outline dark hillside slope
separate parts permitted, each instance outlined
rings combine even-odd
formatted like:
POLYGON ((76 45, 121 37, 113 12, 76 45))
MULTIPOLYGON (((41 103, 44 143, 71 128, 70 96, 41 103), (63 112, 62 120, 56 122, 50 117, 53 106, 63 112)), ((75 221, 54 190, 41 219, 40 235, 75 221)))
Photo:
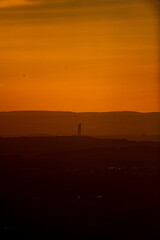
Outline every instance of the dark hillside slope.
POLYGON ((95 238, 103 237, 111 239, 159 239, 160 235, 159 228, 160 200, 159 178, 160 160, 160 143, 156 142, 138 142, 123 140, 111 140, 82 137, 42 137, 29 138, 0 138, 0 189, 1 193, 0 206, 0 236, 9 238, 14 237, 41 237, 45 238, 52 237, 82 237, 95 238))

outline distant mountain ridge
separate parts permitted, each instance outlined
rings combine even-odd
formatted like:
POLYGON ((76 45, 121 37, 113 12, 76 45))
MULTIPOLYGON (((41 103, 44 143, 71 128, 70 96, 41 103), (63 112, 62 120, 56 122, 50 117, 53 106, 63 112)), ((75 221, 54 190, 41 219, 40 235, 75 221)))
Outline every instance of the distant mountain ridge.
POLYGON ((12 137, 37 135, 66 136, 70 136, 77 135, 77 126, 80 121, 82 124, 82 135, 99 137, 128 138, 136 137, 140 138, 144 138, 147 136, 156 136, 160 135, 160 112, 152 112, 146 113, 125 111, 121 112, 82 112, 76 113, 77 112, 48 111, 14 111, 12 112, 0 112, 0 137, 12 137))

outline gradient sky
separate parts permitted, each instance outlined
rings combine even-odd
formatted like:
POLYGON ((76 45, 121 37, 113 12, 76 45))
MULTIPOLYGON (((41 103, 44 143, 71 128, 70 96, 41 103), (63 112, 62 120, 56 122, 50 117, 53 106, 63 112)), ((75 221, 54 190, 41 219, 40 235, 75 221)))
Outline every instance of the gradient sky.
POLYGON ((27 110, 80 111, 139 111, 144 112, 159 111, 159 48, 159 22, 157 9, 159 4, 156 0, 82 0, 0 0, 0 111, 27 110))

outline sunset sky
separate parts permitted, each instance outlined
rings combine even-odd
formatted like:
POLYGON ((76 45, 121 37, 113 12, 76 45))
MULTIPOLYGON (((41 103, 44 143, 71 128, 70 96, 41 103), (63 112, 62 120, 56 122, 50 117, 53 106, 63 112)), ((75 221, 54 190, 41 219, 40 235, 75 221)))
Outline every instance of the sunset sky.
POLYGON ((158 9, 158 0, 108 0, 0 0, 0 111, 25 110, 43 110, 84 112, 89 111, 95 111, 99 112, 110 111, 139 111, 143 112, 160 111, 159 104, 159 21, 157 7, 158 9))

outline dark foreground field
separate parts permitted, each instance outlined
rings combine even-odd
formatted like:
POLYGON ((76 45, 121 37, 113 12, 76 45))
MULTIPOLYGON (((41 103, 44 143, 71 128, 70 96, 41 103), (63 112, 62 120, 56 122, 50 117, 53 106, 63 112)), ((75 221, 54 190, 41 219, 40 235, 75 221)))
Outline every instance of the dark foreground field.
POLYGON ((133 142, 125 140, 117 140, 97 139, 86 137, 30 137, 26 138, 0 138, 0 189, 1 193, 0 206, 0 237, 12 239, 16 237, 24 238, 24 236, 29 239, 42 237, 45 239, 51 236, 56 239, 61 236, 75 239, 79 238, 114 239, 144 239, 160 239, 160 216, 159 176, 160 162, 160 142, 133 142))

